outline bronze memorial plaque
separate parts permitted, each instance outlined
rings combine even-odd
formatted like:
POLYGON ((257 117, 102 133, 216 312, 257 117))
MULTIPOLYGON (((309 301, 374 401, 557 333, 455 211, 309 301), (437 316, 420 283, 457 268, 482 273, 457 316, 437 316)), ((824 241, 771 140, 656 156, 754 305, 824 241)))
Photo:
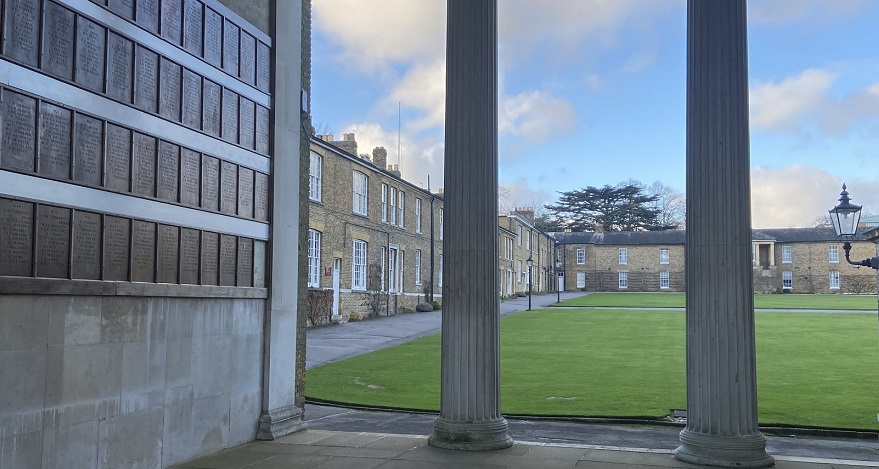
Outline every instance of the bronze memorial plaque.
POLYGON ((254 240, 253 259, 253 287, 264 288, 265 286, 266 262, 266 241, 254 240))
POLYGON ((253 240, 249 238, 239 237, 238 249, 237 286, 242 287, 253 287, 253 240))
POLYGON ((132 220, 132 230, 131 281, 136 282, 155 282, 155 277, 156 235, 156 223, 132 220))
POLYGON ((181 25, 182 21, 181 0, 161 0, 161 24, 160 28, 162 36, 172 43, 179 45, 181 44, 181 25))
POLYGON ((36 148, 36 122, 37 112, 35 99, 3 89, 2 94, 2 127, 2 144, 0 144, 0 168, 29 171, 34 171, 36 148))
POLYGON ((134 47, 132 41, 118 35, 111 31, 109 34, 108 45, 106 92, 109 97, 120 101, 127 104, 132 102, 133 85, 132 81, 133 77, 134 61, 134 47))
POLYGON ((221 86, 206 79, 203 82, 203 122, 202 127, 205 132, 216 137, 220 137, 221 119, 221 86))
POLYGON ((186 50, 195 55, 200 57, 202 54, 202 42, 203 38, 202 23, 203 19, 202 4, 200 0, 183 0, 184 4, 183 9, 183 45, 186 50))
POLYGON ((161 60, 161 72, 159 102, 159 114, 176 122, 180 121, 180 112, 182 87, 181 66, 163 57, 161 60))
POLYGON ((159 147, 157 197, 167 201, 174 202, 178 202, 178 189, 180 170, 180 147, 165 141, 161 141, 159 147))
POLYGON ((72 251, 72 278, 79 279, 99 280, 101 273, 101 214, 77 211, 74 214, 74 221, 72 251))
POLYGON ((251 35, 242 30, 240 44, 240 61, 239 65, 240 71, 239 77, 246 83, 255 86, 256 84, 256 39, 251 35))
POLYGON ((216 67, 221 67, 222 63, 222 24, 223 20, 221 16, 211 9, 206 7, 204 11, 204 59, 210 64, 216 67))
POLYGON ((5 25, 4 50, 4 55, 29 65, 36 67, 38 63, 40 43, 39 30, 40 0, 5 0, 5 10, 3 16, 5 25))
POLYGON ((236 245, 237 243, 236 236, 220 234, 220 252, 219 275, 219 285, 224 286, 236 286, 236 274, 237 254, 236 245))
POLYGON ((69 80, 73 79, 74 36, 75 32, 74 28, 75 14, 71 11, 53 2, 45 2, 45 21, 43 31, 43 51, 42 68, 51 75, 69 80))
POLYGON ((201 165, 199 153, 183 147, 181 155, 180 184, 180 202, 184 204, 197 207, 199 203, 200 177, 200 167, 201 165))
POLYGON ((38 164, 39 174, 56 179, 69 179, 71 166, 71 111, 42 101, 40 109, 39 144, 39 160, 38 164))
POLYGON ((256 84, 257 88, 262 91, 268 93, 270 89, 270 83, 271 79, 270 75, 271 71, 271 63, 270 50, 269 46, 257 40, 256 84))
POLYGON ((255 172, 254 199, 254 218, 263 221, 268 221, 269 194, 268 193, 269 177, 266 173, 255 172))
POLYGON ((270 152, 270 136, 269 113, 268 109, 259 105, 256 105, 255 134, 255 150, 264 155, 268 155, 270 152))
POLYGON ((237 165, 223 160, 221 168, 220 201, 220 211, 224 213, 235 215, 237 211, 237 195, 238 191, 237 184, 237 165))
POLYGON ((32 276, 33 257, 34 207, 32 203, 22 201, 0 198, 0 275, 21 276, 32 276))
POLYGON ((228 20, 224 20, 223 25, 223 70, 236 77, 238 76, 239 50, 239 27, 228 20))
POLYGON ((108 0, 108 6, 110 10, 127 19, 134 19, 134 0, 108 0))
POLYGON ((76 114, 74 141, 74 181, 95 186, 101 186, 103 151, 103 121, 81 114, 76 114))
POLYGON ((157 145, 156 138, 135 132, 134 137, 132 165, 132 193, 139 195, 154 197, 156 185, 156 157, 157 145))
POLYGON ((157 263, 158 261, 158 283, 178 283, 178 274, 179 236, 179 227, 164 225, 159 225, 158 252, 157 263))
POLYGON ((135 19, 137 23, 146 29, 154 33, 158 33, 159 17, 159 0, 137 0, 136 5, 136 15, 135 19))
POLYGON ((200 75, 184 68, 183 75, 182 122, 185 126, 196 129, 201 129, 202 117, 202 84, 200 75))
POLYGON ((46 205, 38 205, 37 244, 37 264, 36 277, 67 278, 68 274, 70 247, 70 241, 71 209, 46 205))
POLYGON ((235 143, 238 143, 238 133, 239 127, 238 112, 239 96, 234 92, 224 88, 223 92, 222 109, 222 139, 235 143))
POLYGON ((255 128, 254 103, 251 101, 244 98, 240 98, 239 141, 240 145, 248 149, 254 149, 255 128))
POLYGON ((244 167, 239 167, 238 182, 238 215, 244 217, 253 218, 254 212, 254 171, 244 167))
POLYGON ((201 250, 200 254, 201 258, 200 266, 201 278, 201 284, 206 285, 218 285, 219 251, 219 235, 216 233, 203 231, 201 241, 201 250))
POLYGON ((107 150, 105 183, 105 187, 116 190, 128 192, 130 188, 131 144, 131 130, 107 123, 107 150))
POLYGON ((184 284, 199 284, 198 276, 199 272, 199 231, 194 229, 182 228, 180 239, 180 274, 179 283, 184 284))
POLYGON ((159 67, 157 54, 149 50, 138 45, 136 49, 135 63, 134 98, 135 105, 142 110, 155 113, 157 108, 158 72, 159 67))
POLYGON ((115 281, 127 281, 128 277, 130 254, 129 255, 130 233, 130 219, 109 216, 105 216, 104 235, 104 254, 103 258, 104 274, 104 280, 115 281))
POLYGON ((218 159, 206 155, 202 155, 201 200, 201 207, 207 209, 215 211, 219 210, 219 200, 220 196, 219 192, 220 182, 220 163, 218 159))
POLYGON ((106 42, 106 29, 82 16, 77 16, 77 29, 75 75, 75 81, 88 89, 99 93, 103 92, 105 48, 106 42))

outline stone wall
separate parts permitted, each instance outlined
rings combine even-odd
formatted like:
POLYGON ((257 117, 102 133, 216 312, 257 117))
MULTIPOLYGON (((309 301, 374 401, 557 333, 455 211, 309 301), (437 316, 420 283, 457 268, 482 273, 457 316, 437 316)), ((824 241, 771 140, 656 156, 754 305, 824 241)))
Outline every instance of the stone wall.
MULTIPOLYGON (((777 243, 775 247, 775 266, 773 270, 774 291, 782 287, 782 278, 784 270, 792 272, 792 293, 876 293, 876 272, 866 267, 858 268, 847 263, 841 242, 824 242, 822 243, 791 243, 787 244, 777 243), (840 275, 840 289, 830 289, 830 271, 838 271, 840 275), (783 246, 791 246, 791 263, 782 262, 783 246), (829 255, 830 246, 837 246, 838 262, 830 262, 829 255)), ((866 242, 854 242, 851 252, 851 259, 858 260, 873 257, 876 253, 874 244, 866 242)), ((761 269, 755 266, 755 272, 761 269)))
POLYGON ((563 252, 565 271, 565 289, 569 291, 581 290, 592 291, 684 291, 684 245, 636 245, 632 246, 602 245, 564 245, 563 252), (628 272, 628 289, 619 289, 619 272, 628 272), (660 289, 660 272, 669 272, 669 289, 660 289), (577 249, 585 249, 585 264, 579 266, 576 262, 577 249), (660 264, 660 249, 669 249, 668 264, 660 264), (619 263, 619 248, 627 249, 627 262, 624 266, 619 263), (577 288, 577 272, 585 273, 585 288, 577 288))

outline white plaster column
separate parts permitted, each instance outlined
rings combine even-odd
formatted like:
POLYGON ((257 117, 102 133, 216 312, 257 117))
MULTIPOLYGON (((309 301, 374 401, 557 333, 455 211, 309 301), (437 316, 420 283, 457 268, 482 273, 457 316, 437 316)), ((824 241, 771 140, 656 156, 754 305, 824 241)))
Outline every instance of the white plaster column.
POLYGON ((687 289, 687 426, 680 434, 681 446, 674 452, 677 459, 696 464, 742 467, 767 467, 775 462, 765 451, 765 439, 758 428, 752 267, 751 263, 747 48, 745 0, 688 0, 687 65, 687 219, 686 269, 687 289))
POLYGON ((498 249, 497 200, 497 0, 448 0, 448 14, 446 82, 445 171, 445 197, 442 337, 441 408, 428 444, 439 447, 464 450, 487 450, 510 447, 513 442, 507 431, 507 423, 500 413, 499 352, 499 301, 496 291, 498 283, 497 255, 498 249))
POLYGON ((295 384, 297 324, 297 305, 300 222, 300 138, 307 138, 301 133, 300 92, 301 87, 302 1, 274 0, 275 36, 274 86, 273 169, 269 291, 264 333, 263 380, 263 401, 257 439, 272 440, 305 428, 306 424, 302 420, 302 410, 295 405, 295 384))

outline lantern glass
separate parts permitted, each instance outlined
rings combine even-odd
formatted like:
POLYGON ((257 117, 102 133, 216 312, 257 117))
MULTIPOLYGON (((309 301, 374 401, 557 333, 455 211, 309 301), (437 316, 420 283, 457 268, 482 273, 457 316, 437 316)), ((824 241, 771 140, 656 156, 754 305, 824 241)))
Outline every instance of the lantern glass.
POLYGON ((839 204, 829 211, 831 221, 838 236, 843 237, 852 237, 856 234, 861 214, 862 207, 851 203, 849 194, 844 183, 840 195, 839 204))
POLYGON ((530 256, 526 261, 527 267, 530 269, 532 267, 533 263, 533 260, 530 256))

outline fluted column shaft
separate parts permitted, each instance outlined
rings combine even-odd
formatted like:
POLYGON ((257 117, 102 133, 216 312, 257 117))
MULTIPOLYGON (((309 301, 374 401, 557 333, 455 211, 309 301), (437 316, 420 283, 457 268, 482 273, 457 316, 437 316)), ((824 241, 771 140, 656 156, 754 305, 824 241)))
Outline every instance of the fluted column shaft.
POLYGON ((495 291, 498 283, 497 258, 498 247, 497 202, 497 0, 448 0, 446 87, 444 241, 441 389, 441 408, 429 444, 453 449, 482 450, 508 447, 513 443, 507 432, 507 423, 500 411, 499 354, 499 300, 495 291))
POLYGON ((681 433, 681 445, 675 452, 677 458, 691 463, 743 467, 766 467, 774 462, 765 452, 765 439, 757 427, 757 407, 753 286, 751 255, 750 188, 746 11, 745 0, 688 0, 687 65, 687 230, 686 259, 687 297, 687 426, 681 433))

